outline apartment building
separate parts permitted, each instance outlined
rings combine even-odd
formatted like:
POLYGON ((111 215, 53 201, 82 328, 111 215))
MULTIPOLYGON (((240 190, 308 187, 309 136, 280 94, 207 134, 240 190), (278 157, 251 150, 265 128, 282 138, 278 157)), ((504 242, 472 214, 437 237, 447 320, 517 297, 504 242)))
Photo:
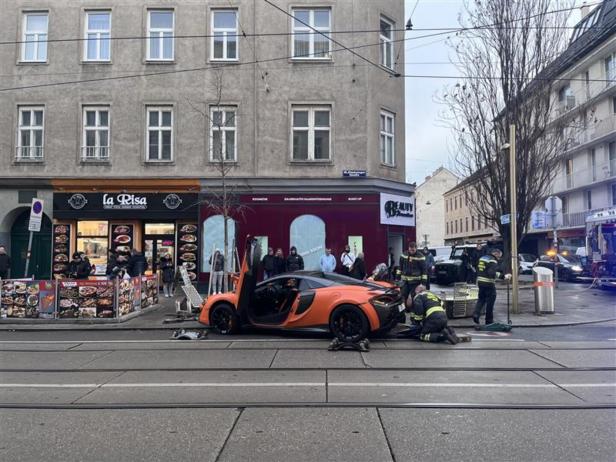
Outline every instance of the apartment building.
POLYGON ((250 0, 223 0, 162 2, 105 0, 78 2, 66 0, 17 0, 4 3, 0 22, 0 126, 0 243, 7 245, 15 263, 13 275, 21 275, 27 240, 28 205, 34 195, 45 200, 44 228, 34 238, 34 274, 42 278, 62 269, 64 256, 76 250, 87 252, 100 270, 105 265, 107 249, 118 247, 115 231, 122 230, 121 247, 145 250, 152 272, 161 253, 170 251, 179 262, 188 261, 193 277, 205 280, 212 249, 222 246, 222 217, 212 205, 225 173, 225 186, 232 192, 237 210, 229 227, 241 253, 244 235, 257 235, 265 247, 297 248, 312 269, 326 245, 338 252, 350 241, 358 251, 365 250, 369 267, 385 259, 388 246, 400 247, 415 236, 413 186, 405 183, 404 96, 403 66, 404 2, 399 0, 352 1, 277 0, 280 10, 265 2, 250 0))
MULTIPOLYGON (((584 17, 574 30, 569 47, 550 68, 559 82, 554 95, 555 101, 554 122, 562 122, 569 128, 563 132, 563 141, 567 148, 557 166, 557 174, 551 186, 551 193, 561 197, 563 204, 563 223, 559 234, 563 245, 574 247, 585 246, 586 219, 597 212, 616 207, 616 0, 606 0, 592 10, 586 5, 582 10, 584 17)), ((542 252, 548 248, 552 239, 551 232, 531 228, 529 238, 536 241, 537 251, 542 252)))
POLYGON ((444 217, 445 215, 445 200, 443 195, 452 188, 459 182, 459 178, 453 173, 444 167, 439 167, 416 188, 416 205, 417 213, 416 226, 417 238, 420 245, 425 246, 443 246, 445 242, 446 230, 444 217))

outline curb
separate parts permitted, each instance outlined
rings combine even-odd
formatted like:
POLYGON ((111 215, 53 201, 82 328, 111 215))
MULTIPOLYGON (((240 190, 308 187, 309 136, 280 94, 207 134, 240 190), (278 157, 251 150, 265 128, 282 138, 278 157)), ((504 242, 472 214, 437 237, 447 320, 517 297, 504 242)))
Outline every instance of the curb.
MULTIPOLYGON (((596 320, 590 321, 572 322, 566 323, 559 323, 543 324, 539 325, 535 324, 511 324, 512 328, 535 328, 558 327, 565 327, 581 325, 594 324, 607 322, 616 321, 616 318, 609 318, 607 319, 596 320)), ((475 324, 454 325, 452 323, 451 327, 458 328, 470 328, 474 329, 475 324)))

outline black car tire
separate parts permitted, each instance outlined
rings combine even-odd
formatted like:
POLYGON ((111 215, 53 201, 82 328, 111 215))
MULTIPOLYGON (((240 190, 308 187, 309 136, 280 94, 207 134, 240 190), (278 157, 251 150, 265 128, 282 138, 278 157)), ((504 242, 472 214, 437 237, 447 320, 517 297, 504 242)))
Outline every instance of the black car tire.
POLYGON ((367 337, 370 333, 370 329, 368 319, 361 309, 353 305, 341 305, 335 309, 330 317, 329 327, 332 334, 343 342, 351 342, 355 343, 367 337))
POLYGON ((218 333, 222 335, 229 335, 237 333, 239 330, 239 318, 236 312, 230 304, 222 303, 215 306, 210 313, 210 326, 218 333))

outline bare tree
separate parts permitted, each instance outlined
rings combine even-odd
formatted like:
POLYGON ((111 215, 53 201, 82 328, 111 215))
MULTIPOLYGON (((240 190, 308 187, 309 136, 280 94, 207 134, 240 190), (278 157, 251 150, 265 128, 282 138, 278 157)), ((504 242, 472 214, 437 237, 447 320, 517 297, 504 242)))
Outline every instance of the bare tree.
POLYGON ((228 276, 230 264, 234 258, 235 247, 229 252, 230 240, 228 225, 229 220, 243 217, 246 207, 241 204, 237 192, 237 184, 229 184, 229 176, 236 166, 235 161, 235 152, 237 140, 235 136, 235 130, 231 130, 233 134, 233 140, 229 139, 231 135, 222 136, 226 128, 234 128, 237 123, 237 107, 232 110, 224 105, 224 70, 220 68, 211 72, 211 80, 206 88, 205 101, 196 103, 187 97, 186 101, 194 111, 201 115, 209 126, 210 141, 209 146, 209 152, 205 153, 216 173, 218 180, 218 184, 212 187, 206 187, 208 197, 205 201, 206 206, 214 213, 223 217, 224 250, 224 259, 223 286, 224 290, 228 291, 228 276), (233 153, 227 152, 233 146, 233 153))
POLYGON ((566 3, 558 0, 476 0, 465 3, 466 28, 450 44, 455 50, 455 61, 461 75, 460 82, 444 91, 437 99, 446 106, 442 118, 455 134, 455 159, 460 174, 470 178, 469 206, 482 219, 487 219, 503 238, 506 250, 510 248, 510 226, 499 223, 501 215, 509 213, 510 203, 509 172, 509 157, 502 147, 508 142, 510 125, 515 123, 516 133, 518 232, 521 242, 530 220, 531 213, 548 193, 557 168, 559 158, 566 149, 565 130, 571 130, 573 125, 566 127, 561 122, 554 122, 557 100, 554 89, 563 84, 555 79, 552 63, 566 48, 566 36, 563 32, 569 15, 566 3))

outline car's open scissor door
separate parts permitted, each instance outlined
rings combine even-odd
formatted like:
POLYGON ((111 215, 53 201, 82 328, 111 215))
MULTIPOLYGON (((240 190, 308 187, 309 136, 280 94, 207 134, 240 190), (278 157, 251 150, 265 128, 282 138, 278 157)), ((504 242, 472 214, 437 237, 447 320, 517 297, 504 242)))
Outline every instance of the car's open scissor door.
POLYGON ((248 322, 248 310, 253 298, 257 282, 257 278, 261 252, 260 246, 257 240, 249 236, 247 239, 240 275, 237 287, 238 299, 237 310, 242 323, 248 322))

